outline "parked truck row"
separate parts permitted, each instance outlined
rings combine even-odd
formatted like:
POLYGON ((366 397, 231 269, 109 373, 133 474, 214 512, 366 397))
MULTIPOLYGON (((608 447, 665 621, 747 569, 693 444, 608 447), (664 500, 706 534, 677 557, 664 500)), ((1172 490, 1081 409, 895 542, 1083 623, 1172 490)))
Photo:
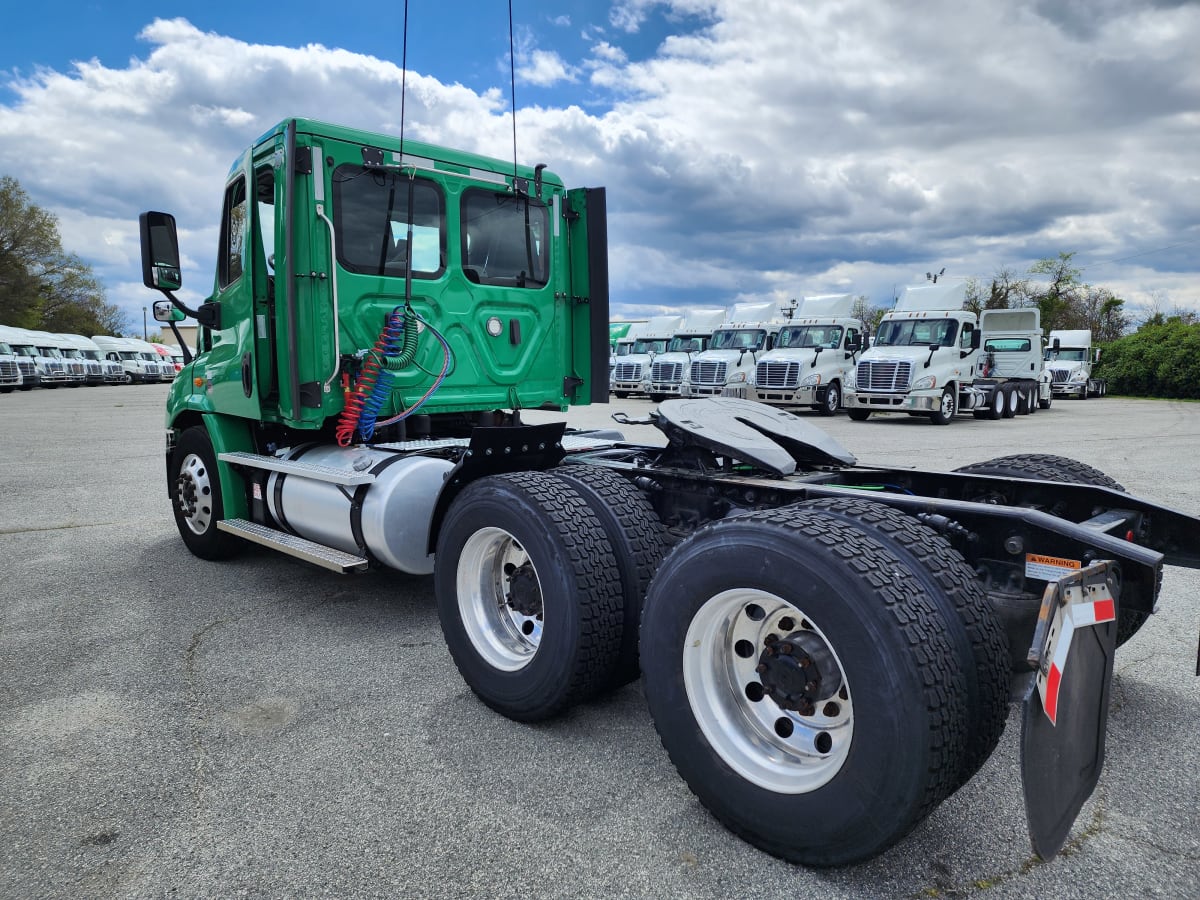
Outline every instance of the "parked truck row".
POLYGON ((70 387, 171 381, 182 367, 183 355, 179 348, 136 339, 98 335, 90 338, 76 334, 60 334, 0 325, 0 392, 7 393, 20 389, 70 387))
MULTIPOLYGON (((551 170, 304 119, 285 119, 240 153, 220 185, 222 242, 211 296, 196 309, 180 302, 181 257, 174 217, 153 211, 141 216, 143 282, 165 298, 154 303, 155 320, 197 319, 198 349, 171 386, 166 407, 165 486, 183 545, 214 562, 255 544, 343 574, 381 567, 432 578, 446 654, 480 702, 513 721, 541 721, 641 676, 648 709, 668 755, 699 801, 734 832, 774 855, 809 865, 841 865, 881 854, 975 775, 1000 742, 1015 697, 1029 838, 1039 857, 1053 857, 1101 775, 1114 652, 1157 608, 1165 563, 1200 568, 1200 519, 1130 495, 1108 476, 1074 460, 1034 453, 994 459, 951 472, 859 464, 851 452, 809 422, 758 401, 718 395, 664 400, 647 418, 666 437, 663 445, 631 444, 618 431, 523 423, 522 412, 608 401, 607 197, 603 188, 568 189, 551 170)), ((847 395, 871 412, 884 407, 943 415, 1010 383, 979 369, 985 352, 1022 354, 997 343, 989 352, 974 321, 945 309, 896 311, 875 357, 829 332, 796 336, 810 375, 819 336, 822 358, 861 354, 847 395), (869 403, 891 363, 883 395, 901 402, 869 403)), ((785 324, 746 321, 713 330, 714 363, 751 372, 785 324)), ((680 323, 638 338, 664 354, 680 323)))

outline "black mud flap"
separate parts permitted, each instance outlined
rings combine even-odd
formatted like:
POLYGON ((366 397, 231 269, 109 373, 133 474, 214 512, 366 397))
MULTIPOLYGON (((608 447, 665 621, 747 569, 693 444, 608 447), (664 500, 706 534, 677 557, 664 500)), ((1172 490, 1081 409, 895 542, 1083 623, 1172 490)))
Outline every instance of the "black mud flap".
POLYGON ((1033 851, 1044 861, 1053 858, 1063 846, 1076 817, 1098 782, 1103 764, 1117 626, 1118 579, 1111 562, 1098 562, 1047 586, 1029 658, 1037 672, 1024 699, 1022 713, 1022 777, 1029 832, 1033 851))

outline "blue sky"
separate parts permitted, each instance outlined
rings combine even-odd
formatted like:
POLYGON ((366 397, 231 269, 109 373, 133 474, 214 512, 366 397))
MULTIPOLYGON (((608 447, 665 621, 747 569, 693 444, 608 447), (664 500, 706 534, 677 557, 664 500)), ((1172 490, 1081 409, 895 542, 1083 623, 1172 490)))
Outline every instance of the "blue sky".
MULTIPOLYGON (((614 313, 627 316, 829 292, 854 291, 886 305, 897 288, 945 265, 948 277, 988 278, 1002 269, 1020 275, 1038 258, 1074 251, 1087 281, 1113 289, 1136 312, 1200 307, 1200 179, 1194 161, 1200 130, 1199 4, 1164 0, 757 0, 614 0, 607 2, 514 2, 519 143, 525 162, 545 161, 570 183, 608 186, 614 313)), ((137 277, 136 216, 145 208, 168 208, 179 217, 190 299, 201 299, 210 283, 221 178, 236 152, 281 118, 297 114, 383 131, 397 131, 403 6, 298 2, 283 5, 72 2, 9 9, 0 41, 0 173, 15 176, 34 200, 57 214, 66 246, 90 262, 134 325, 148 299, 137 277)), ((510 150, 507 2, 410 3, 408 127, 412 136, 507 158, 510 150)))

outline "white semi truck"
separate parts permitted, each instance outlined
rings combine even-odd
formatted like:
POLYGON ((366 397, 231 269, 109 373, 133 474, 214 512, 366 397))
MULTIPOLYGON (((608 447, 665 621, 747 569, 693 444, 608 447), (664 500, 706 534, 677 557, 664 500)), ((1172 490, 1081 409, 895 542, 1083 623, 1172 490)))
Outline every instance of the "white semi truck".
POLYGON ((126 384, 161 382, 161 365, 158 360, 157 353, 151 349, 146 349, 141 346, 144 342, 135 339, 101 335, 96 335, 91 339, 105 355, 106 359, 121 364, 126 384))
POLYGON ((6 328, 2 332, 11 348, 18 357, 24 360, 22 369, 23 381, 22 388, 27 389, 38 385, 48 388, 54 388, 69 383, 66 362, 60 354, 49 353, 38 333, 23 328, 6 328))
POLYGON ((862 321, 852 316, 854 294, 830 294, 804 297, 793 318, 779 330, 774 348, 759 356, 749 397, 774 406, 811 408, 830 417, 841 408, 847 376, 854 371, 865 342, 866 329, 862 321))
POLYGON ((628 355, 617 360, 612 377, 612 391, 618 399, 623 399, 633 394, 647 395, 649 391, 650 368, 656 356, 666 351, 667 346, 682 322, 684 317, 677 315, 652 317, 634 342, 628 355))
POLYGON ((696 355, 691 363, 683 395, 693 397, 721 396, 748 397, 748 387, 752 383, 759 355, 773 347, 775 338, 784 323, 774 317, 775 307, 773 303, 735 304, 730 312, 729 321, 714 333, 707 350, 696 355))
POLYGON ((691 362, 700 353, 706 350, 714 332, 726 322, 727 314, 724 309, 705 309, 688 312, 678 331, 668 344, 665 352, 656 356, 650 367, 650 384, 648 393, 652 401, 657 402, 682 395, 682 389, 687 379, 691 362))
POLYGON ((933 424, 948 425, 958 412, 970 411, 980 418, 1005 418, 1050 407, 1050 387, 1036 359, 1041 336, 1037 309, 987 310, 984 328, 973 312, 962 309, 966 284, 931 284, 906 287, 894 310, 883 317, 869 350, 862 354, 852 382, 846 385, 845 401, 851 420, 864 421, 873 413, 900 412, 929 418, 933 424))
MULTIPOLYGON (((19 356, 8 341, 8 329, 0 325, 0 393, 9 393, 18 388, 31 389, 32 384, 27 387, 24 382, 22 361, 23 357, 19 356)), ((32 363, 27 366, 32 371, 32 363)))
POLYGON ((1045 363, 1051 377, 1052 392, 1056 396, 1082 399, 1104 396, 1106 392, 1106 381, 1092 377, 1092 365, 1099 360, 1101 350, 1092 348, 1092 336, 1089 329, 1076 330, 1052 330, 1049 335, 1049 342, 1045 350, 1045 363))

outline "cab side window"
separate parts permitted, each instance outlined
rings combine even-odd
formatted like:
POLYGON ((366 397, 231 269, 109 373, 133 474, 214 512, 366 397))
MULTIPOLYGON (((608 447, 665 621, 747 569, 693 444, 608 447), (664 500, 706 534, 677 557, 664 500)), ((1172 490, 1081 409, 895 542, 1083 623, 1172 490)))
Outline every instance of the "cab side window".
POLYGON ((218 284, 224 289, 242 276, 247 222, 247 197, 244 177, 240 177, 227 188, 224 202, 218 258, 218 284))

